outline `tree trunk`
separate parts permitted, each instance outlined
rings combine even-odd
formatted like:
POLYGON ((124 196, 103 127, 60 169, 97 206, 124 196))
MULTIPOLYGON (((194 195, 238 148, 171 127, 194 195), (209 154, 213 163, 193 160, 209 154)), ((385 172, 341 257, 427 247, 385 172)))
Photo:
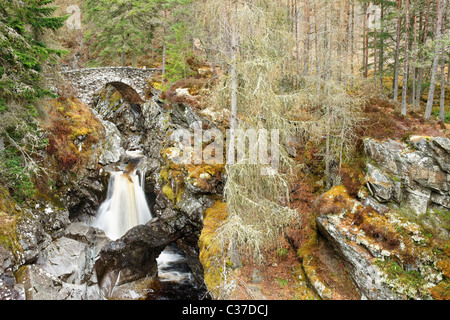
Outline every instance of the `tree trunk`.
POLYGON ((237 66, 237 43, 235 26, 232 21, 231 30, 231 61, 232 59, 231 68, 231 108, 230 131, 230 149, 234 150, 235 138, 235 131, 237 128, 237 93, 238 89, 237 66))
POLYGON ((404 61, 403 76, 402 99, 402 106, 401 113, 402 115, 406 115, 407 98, 408 82, 408 72, 409 68, 408 61, 409 36, 409 0, 406 0, 405 5, 405 42, 404 61))
POLYGON ((354 84, 354 30, 355 18, 354 1, 352 1, 351 9, 352 11, 351 33, 351 76, 351 88, 353 88, 354 84))
POLYGON ((414 33, 413 51, 412 64, 412 86, 411 103, 414 107, 415 106, 416 92, 416 67, 415 65, 417 57, 417 15, 414 15, 414 27, 413 25, 414 33))
POLYGON ((303 75, 307 77, 309 62, 309 45, 310 25, 310 15, 309 11, 308 2, 309 1, 305 0, 304 7, 305 20, 306 26, 304 38, 304 66, 303 75))
POLYGON ((296 51, 296 73, 298 78, 300 75, 300 54, 299 50, 300 50, 299 44, 300 38, 299 40, 300 26, 300 12, 299 8, 297 8, 296 17, 296 26, 295 33, 296 41, 295 39, 296 51))
MULTIPOLYGON (((238 88, 237 65, 238 54, 237 31, 232 11, 236 10, 233 6, 233 4, 230 0, 230 14, 229 21, 231 36, 230 42, 231 56, 231 68, 230 72, 231 90, 231 114, 229 135, 230 133, 230 139, 227 152, 231 152, 232 160, 230 156, 227 157, 227 162, 232 165, 235 163, 234 154, 235 156, 235 138, 237 126, 237 96, 238 88)), ((238 234, 234 232, 230 240, 230 258, 233 266, 238 267, 240 266, 240 254, 238 244, 238 234)))
MULTIPOLYGON (((445 91, 446 87, 445 70, 445 53, 444 46, 441 50, 441 83, 440 102, 439 117, 441 121, 445 121, 445 91)), ((442 19, 442 27, 441 34, 444 35, 445 33, 445 16, 443 16, 442 19)), ((448 71, 449 75, 450 73, 450 68, 448 71)), ((444 7, 445 8, 443 3, 444 11, 444 7)))
POLYGON ((319 46, 318 27, 318 14, 316 8, 316 4, 314 1, 314 10, 316 13, 314 17, 314 35, 315 41, 314 45, 315 49, 315 68, 316 76, 319 80, 320 76, 320 72, 319 53, 319 46))
MULTIPOLYGON (((418 109, 420 105, 421 97, 421 90, 423 74, 423 69, 421 66, 418 71, 418 76, 416 88, 416 95, 415 104, 416 102, 415 108, 418 109)), ((421 41, 422 45, 426 43, 427 37, 429 20, 429 16, 430 4, 431 0, 428 0, 427 3, 426 12, 423 31, 422 39, 421 41)))
POLYGON ((375 90, 377 87, 377 32, 375 27, 374 32, 374 76, 375 90))
POLYGON ((445 63, 444 54, 442 54, 441 63, 441 81, 440 86, 441 84, 440 99, 440 107, 439 116, 440 120, 444 121, 445 119, 445 87, 446 83, 445 74, 445 63))
MULTIPOLYGON (((163 76, 165 74, 166 56, 166 27, 164 24, 163 31, 163 48, 162 65, 162 72, 163 76)), ((167 17, 167 10, 164 10, 164 16, 165 20, 168 18, 167 17)), ((165 21, 163 22, 165 23, 166 21, 165 21)))
POLYGON ((368 64, 369 56, 368 58, 369 52, 369 38, 368 21, 367 4, 365 4, 364 7, 364 26, 363 24, 364 32, 364 52, 363 56, 364 58, 364 62, 363 64, 364 68, 363 77, 366 78, 368 77, 368 64))
POLYGON ((328 111, 327 112, 327 118, 326 139, 326 144, 325 165, 325 170, 326 184, 326 188, 327 190, 331 188, 330 166, 330 127, 331 123, 330 119, 329 106, 327 106, 328 111))
POLYGON ((445 5, 445 0, 437 0, 437 16, 436 39, 437 42, 435 46, 433 63, 432 65, 430 86, 428 95, 426 108, 424 118, 428 120, 431 116, 434 98, 435 85, 436 81, 437 69, 439 62, 440 52, 442 49, 441 28, 443 17, 443 9, 445 5))
MULTIPOLYGON (((380 37, 379 42, 379 68, 378 66, 380 77, 380 90, 381 94, 383 94, 384 86, 383 80, 384 64, 384 43, 383 36, 384 30, 383 23, 381 23, 380 37)), ((381 14, 380 18, 382 22, 383 21, 384 15, 384 10, 383 3, 380 3, 381 14)))
MULTIPOLYGON (((212 49, 213 44, 210 30, 208 17, 206 17, 205 26, 209 47, 208 51, 210 56, 211 62, 213 79, 217 77, 216 69, 215 54, 213 48, 212 49)), ((206 0, 203 1, 204 6, 206 6, 206 0)))
POLYGON ((394 75, 393 86, 394 102, 398 102, 398 83, 399 61, 400 39, 401 17, 401 0, 397 0, 398 17, 397 19, 396 40, 395 66, 394 75))
MULTIPOLYGON (((350 20, 351 20, 350 0, 347 0, 345 6, 346 21, 345 46, 345 63, 346 61, 344 68, 348 68, 349 67, 349 63, 350 53, 349 55, 350 47, 350 40, 351 24, 350 20)), ((345 77, 345 86, 348 86, 348 81, 349 79, 347 74, 345 77)))
POLYGON ((166 47, 165 34, 165 30, 164 32, 163 43, 163 47, 162 64, 162 73, 164 76, 165 72, 166 58, 166 47))
POLYGON ((362 64, 363 76, 365 78, 367 77, 366 70, 367 70, 366 65, 366 36, 367 38, 366 31, 366 26, 367 22, 366 15, 367 7, 367 3, 364 3, 363 6, 363 58, 362 64))
POLYGON ((124 67, 126 67, 126 55, 125 51, 122 51, 121 55, 122 65, 124 67))

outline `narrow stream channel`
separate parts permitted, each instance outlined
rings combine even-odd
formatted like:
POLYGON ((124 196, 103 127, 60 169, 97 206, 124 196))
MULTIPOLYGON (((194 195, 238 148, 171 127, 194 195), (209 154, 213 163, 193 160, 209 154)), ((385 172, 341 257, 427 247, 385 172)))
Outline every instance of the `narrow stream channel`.
POLYGON ((171 244, 165 249, 157 259, 158 265, 158 278, 151 289, 149 291, 146 298, 148 300, 196 300, 209 299, 207 292, 204 288, 200 288, 195 282, 191 271, 184 256, 182 251, 178 248, 176 244, 171 244))

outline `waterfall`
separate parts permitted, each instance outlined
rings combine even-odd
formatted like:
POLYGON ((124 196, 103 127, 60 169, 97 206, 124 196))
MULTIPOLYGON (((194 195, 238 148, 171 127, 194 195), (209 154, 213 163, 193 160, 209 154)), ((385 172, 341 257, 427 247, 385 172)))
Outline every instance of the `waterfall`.
POLYGON ((98 210, 94 226, 103 230, 110 239, 115 240, 124 235, 128 230, 137 225, 147 223, 152 217, 150 210, 148 206, 144 190, 143 170, 139 170, 140 176, 136 173, 136 169, 139 159, 132 158, 126 168, 122 171, 112 172, 108 185, 107 196, 105 200, 101 205, 98 210))

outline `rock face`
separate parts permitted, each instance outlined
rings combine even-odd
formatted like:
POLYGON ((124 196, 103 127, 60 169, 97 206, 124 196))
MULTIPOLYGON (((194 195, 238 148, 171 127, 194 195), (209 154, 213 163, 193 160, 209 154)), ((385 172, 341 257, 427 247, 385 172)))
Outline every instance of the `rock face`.
POLYGON ((324 217, 319 217, 316 219, 319 232, 325 236, 332 246, 343 258, 350 271, 353 280, 357 288, 363 299, 376 300, 393 300, 398 299, 398 295, 393 291, 389 287, 383 280, 382 275, 377 266, 372 263, 373 256, 362 246, 360 246, 355 242, 349 242, 348 239, 353 237, 340 228, 340 224, 324 217))
MULTIPOLYGON (((172 156, 181 151, 178 145, 169 139, 170 133, 178 129, 183 129, 192 134, 199 122, 209 129, 213 125, 205 118, 195 113, 189 105, 181 103, 173 105, 167 110, 162 109, 157 103, 152 103, 148 108, 144 108, 144 113, 146 117, 146 123, 150 123, 147 119, 160 119, 156 122, 152 121, 154 130, 149 130, 145 145, 150 162, 155 165, 149 166, 147 181, 149 189, 153 189, 156 195, 153 209, 156 215, 164 221, 170 230, 184 228, 188 231, 177 241, 177 245, 184 251, 190 268, 198 285, 203 285, 203 267, 199 259, 198 239, 203 227, 203 217, 205 210, 215 203, 214 197, 221 196, 224 182, 223 165, 208 165, 203 162, 199 164, 189 163, 177 163, 172 156), (164 142, 155 147, 155 141, 159 140, 164 142)), ((209 141, 204 140, 205 145, 209 141)))
MULTIPOLYGON (((364 148, 369 160, 366 169, 365 177, 368 193, 360 192, 357 199, 350 197, 344 186, 337 186, 319 197, 317 201, 318 213, 315 220, 319 234, 323 236, 342 259, 357 290, 363 299, 414 299, 449 298, 447 289, 449 272, 448 267, 450 259, 446 243, 450 237, 450 227, 448 219, 450 193, 449 149, 450 139, 413 136, 404 143, 392 140, 380 141, 369 139, 364 140, 364 148)), ((317 287, 318 292, 325 291, 317 287)))
POLYGON ((434 238, 430 238, 420 225, 406 219, 394 209, 386 207, 383 213, 376 210, 366 202, 366 205, 348 196, 346 189, 342 186, 337 186, 319 198, 319 213, 316 219, 317 226, 319 233, 323 235, 342 259, 362 299, 380 300, 403 299, 428 299, 440 296, 441 292, 447 281, 449 256, 445 252, 445 244, 434 238))
POLYGON ((368 166, 367 178, 369 190, 376 199, 381 202, 395 201, 397 203, 406 202, 412 210, 418 215, 426 213, 428 209, 450 210, 450 151, 449 146, 450 142, 449 138, 438 137, 434 138, 417 136, 412 136, 408 141, 408 145, 392 140, 388 140, 381 142, 371 139, 364 140, 364 148, 368 157, 376 163, 368 166))
POLYGON ((101 247, 109 241, 102 231, 88 226, 80 222, 70 224, 60 233, 58 238, 51 242, 40 251, 36 263, 23 266, 20 270, 20 276, 18 280, 20 284, 24 289, 23 294, 24 298, 31 300, 100 299, 104 298, 101 294, 93 267, 95 257, 98 253, 101 247))

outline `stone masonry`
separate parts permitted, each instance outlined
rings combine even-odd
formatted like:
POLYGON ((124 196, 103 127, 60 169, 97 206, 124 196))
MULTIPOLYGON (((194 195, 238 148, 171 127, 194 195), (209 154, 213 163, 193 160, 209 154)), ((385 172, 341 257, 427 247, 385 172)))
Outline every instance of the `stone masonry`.
POLYGON ((62 74, 71 84, 73 88, 77 91, 77 98, 86 104, 91 104, 94 94, 108 84, 113 85, 122 95, 125 99, 132 103, 142 103, 145 99, 145 92, 148 86, 147 81, 158 69, 152 68, 146 69, 127 67, 103 67, 99 68, 86 68, 67 71, 63 71, 62 74))

